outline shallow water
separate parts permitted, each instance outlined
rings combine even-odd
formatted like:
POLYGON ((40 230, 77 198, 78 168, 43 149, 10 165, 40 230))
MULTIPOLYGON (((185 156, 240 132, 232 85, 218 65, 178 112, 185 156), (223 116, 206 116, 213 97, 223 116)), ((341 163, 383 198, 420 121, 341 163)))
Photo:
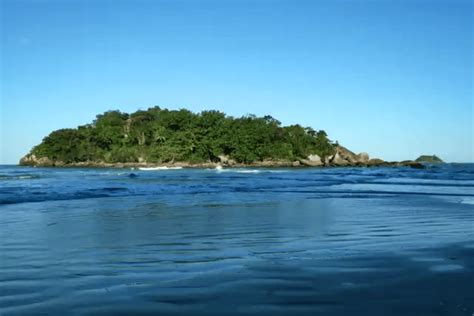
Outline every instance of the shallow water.
POLYGON ((469 315, 474 312, 474 165, 470 164, 435 165, 423 170, 403 168, 267 169, 198 170, 56 169, 0 166, 0 315, 74 314, 115 315, 119 314, 268 315, 469 315))

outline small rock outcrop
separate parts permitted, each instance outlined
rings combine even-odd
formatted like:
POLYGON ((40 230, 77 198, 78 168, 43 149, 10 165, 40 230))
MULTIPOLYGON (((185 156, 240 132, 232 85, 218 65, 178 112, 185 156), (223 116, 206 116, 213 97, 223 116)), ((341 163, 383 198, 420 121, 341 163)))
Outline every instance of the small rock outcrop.
POLYGON ((341 165, 356 164, 357 162, 357 156, 355 153, 340 145, 339 144, 336 148, 336 153, 333 158, 333 160, 338 160, 341 165), (343 160, 347 162, 345 162, 341 161, 343 160))
POLYGON ((315 154, 311 154, 305 159, 300 159, 299 162, 304 165, 306 166, 313 167, 319 167, 324 165, 323 161, 320 159, 322 158, 315 154))
POLYGON ((409 160, 405 160, 407 161, 402 161, 395 164, 395 166, 401 166, 413 168, 418 169, 424 169, 425 167, 422 163, 415 161, 409 160))
POLYGON ((230 157, 226 155, 219 155, 218 158, 219 159, 221 164, 226 166, 230 166, 235 165, 236 162, 232 159, 228 158, 230 157))
MULTIPOLYGON (((41 157, 39 158, 35 156, 37 155, 31 154, 27 154, 27 155, 21 158, 20 161, 20 165, 27 166, 39 166, 46 167, 55 166, 55 163, 48 158, 46 157, 41 157)), ((61 166, 65 164, 61 162, 58 162, 57 166, 61 166)))
POLYGON ((301 165, 300 161, 293 161, 292 163, 292 167, 297 167, 301 166, 301 165))
POLYGON ((343 158, 339 153, 340 152, 336 152, 336 153, 330 161, 331 164, 337 166, 346 166, 351 164, 352 162, 348 159, 343 158))
POLYGON ((332 164, 330 163, 334 156, 335 155, 328 155, 330 156, 326 156, 324 159, 324 164, 325 166, 329 166, 332 164))
POLYGON ((337 145, 335 154, 330 156, 326 157, 324 161, 324 165, 329 166, 364 166, 368 165, 369 161, 369 155, 366 153, 362 153, 356 154, 343 146, 337 145))
POLYGON ((377 158, 372 158, 374 159, 370 159, 367 163, 368 166, 380 166, 385 164, 386 162, 384 160, 377 158))
POLYGON ((444 163, 444 161, 437 156, 435 155, 420 155, 415 161, 419 163, 444 163))
POLYGON ((312 154, 308 156, 307 159, 301 159, 299 162, 304 165, 309 166, 313 166, 313 167, 317 166, 321 166, 324 164, 321 159, 317 154, 312 154))
POLYGON ((308 156, 308 160, 312 162, 318 163, 322 164, 321 158, 316 154, 312 154, 308 156))
POLYGON ((356 159, 358 163, 363 164, 367 164, 370 158, 368 153, 363 152, 356 155, 356 159))

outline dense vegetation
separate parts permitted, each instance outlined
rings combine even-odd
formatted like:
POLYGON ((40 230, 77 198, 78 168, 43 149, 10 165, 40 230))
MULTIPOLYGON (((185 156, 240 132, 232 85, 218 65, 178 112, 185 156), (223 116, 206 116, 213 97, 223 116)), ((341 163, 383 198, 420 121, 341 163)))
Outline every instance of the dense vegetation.
POLYGON ((170 110, 154 107, 144 111, 140 110, 131 114, 123 113, 119 111, 109 111, 97 116, 93 123, 72 129, 59 129, 43 139, 42 143, 32 149, 31 153, 38 157, 46 157, 54 161, 69 163, 91 161, 101 161, 110 163, 125 162, 142 162, 159 163, 183 161, 194 163, 218 161, 218 155, 226 155, 238 162, 249 163, 266 159, 291 161, 314 154, 324 157, 334 152, 334 147, 324 131, 318 131, 298 125, 282 126, 280 122, 270 116, 258 117, 251 115, 238 118, 230 117, 219 111, 206 111, 196 114, 184 109, 178 110, 170 110))
POLYGON ((423 155, 419 157, 414 161, 418 162, 423 163, 443 163, 443 159, 442 161, 438 156, 434 155, 423 155))

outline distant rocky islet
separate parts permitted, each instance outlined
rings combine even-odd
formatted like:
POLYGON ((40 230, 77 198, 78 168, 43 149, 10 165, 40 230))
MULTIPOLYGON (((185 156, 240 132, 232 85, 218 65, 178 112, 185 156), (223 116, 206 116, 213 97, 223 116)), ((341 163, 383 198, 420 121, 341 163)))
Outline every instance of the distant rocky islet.
POLYGON ((201 168, 226 167, 397 167, 425 168, 423 163, 443 162, 436 156, 423 155, 414 161, 389 162, 376 158, 372 158, 365 152, 356 154, 338 143, 330 141, 324 131, 318 131, 298 125, 282 126, 279 121, 270 116, 260 117, 249 115, 239 118, 230 117, 219 111, 205 111, 196 114, 184 109, 178 110, 170 110, 154 107, 144 111, 139 111, 129 114, 118 111, 110 111, 97 116, 95 122, 73 129, 63 129, 52 132, 20 160, 20 165, 46 167, 178 167, 201 168))

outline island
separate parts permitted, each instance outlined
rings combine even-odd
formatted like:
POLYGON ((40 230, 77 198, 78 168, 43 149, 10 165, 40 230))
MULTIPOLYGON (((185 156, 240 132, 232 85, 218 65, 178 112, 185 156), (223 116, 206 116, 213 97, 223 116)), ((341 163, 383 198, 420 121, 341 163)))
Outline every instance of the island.
POLYGON ((317 167, 350 166, 407 166, 415 168, 423 168, 422 164, 416 161, 386 162, 380 159, 370 159, 367 153, 356 154, 336 142, 331 141, 325 131, 299 125, 282 126, 281 122, 271 116, 258 117, 254 115, 247 115, 236 118, 215 110, 194 113, 186 109, 170 110, 156 106, 145 110, 139 110, 130 114, 116 110, 97 115, 93 123, 73 128, 67 128, 54 131, 20 160, 20 165, 51 167, 177 167, 244 167, 248 166, 265 167, 317 167))
POLYGON ((428 163, 432 164, 437 163, 444 163, 444 161, 437 156, 435 155, 422 155, 415 160, 415 161, 421 163, 428 163))

